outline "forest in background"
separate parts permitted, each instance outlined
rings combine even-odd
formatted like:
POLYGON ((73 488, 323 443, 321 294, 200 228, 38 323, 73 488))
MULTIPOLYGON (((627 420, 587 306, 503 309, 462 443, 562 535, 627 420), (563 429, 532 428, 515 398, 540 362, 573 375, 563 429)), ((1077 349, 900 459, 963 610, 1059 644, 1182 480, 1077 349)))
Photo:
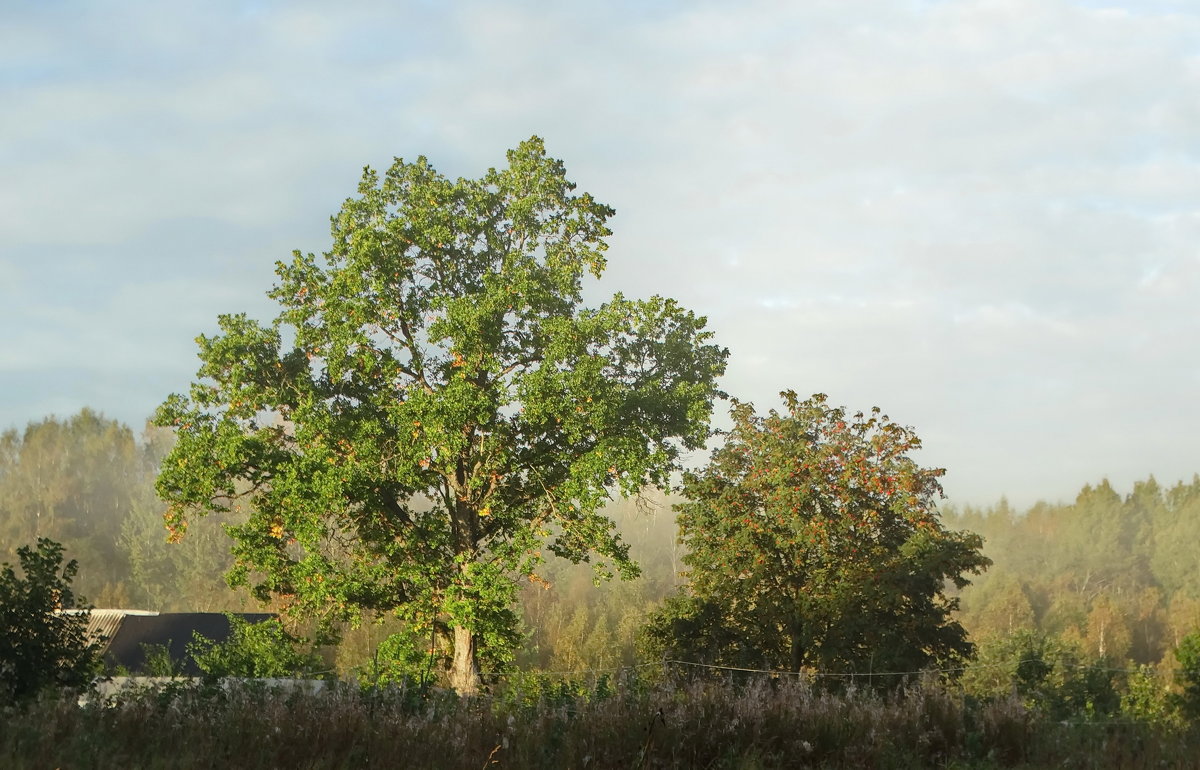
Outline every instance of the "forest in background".
MULTIPOLYGON (((1181 638, 1200 627, 1200 565, 1193 548, 1200 539, 1200 476, 1166 488, 1150 477, 1123 494, 1106 481, 1085 485, 1073 503, 1041 503, 1019 512, 1003 501, 986 508, 943 506, 946 527, 979 532, 994 566, 961 592, 960 619, 984 656, 1015 634, 1030 632, 1078 651, 1083 657, 1117 666, 1166 664, 1181 638)), ((150 427, 140 433, 87 408, 69 419, 47 418, 0 434, 0 561, 13 563, 16 548, 45 536, 61 542, 80 566, 75 588, 95 606, 174 611, 261 611, 263 605, 226 585, 222 575, 231 566, 230 541, 216 516, 193 521, 181 541, 169 544, 153 482, 172 439, 170 431, 150 427)), ((551 558, 523 587, 521 595, 525 640, 516 661, 520 669, 563 672, 618 668, 638 662, 638 632, 645 620, 684 580, 670 497, 654 491, 639 498, 614 502, 607 509, 643 572, 637 580, 595 584, 591 567, 551 558)), ((386 618, 350 631, 332 656, 339 673, 367 672, 379 644, 402 626, 386 618)))

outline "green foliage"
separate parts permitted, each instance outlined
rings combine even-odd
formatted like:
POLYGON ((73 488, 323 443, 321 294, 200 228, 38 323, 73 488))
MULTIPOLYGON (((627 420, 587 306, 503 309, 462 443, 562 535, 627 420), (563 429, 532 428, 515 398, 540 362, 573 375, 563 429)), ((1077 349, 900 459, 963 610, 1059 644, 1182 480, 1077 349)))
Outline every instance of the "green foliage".
POLYGON ((741 629, 730 622, 724 604, 717 600, 698 597, 684 589, 669 598, 650 616, 639 640, 639 650, 646 659, 665 658, 679 658, 685 661, 755 667, 764 667, 770 664, 754 645, 754 640, 743 637, 741 629))
MULTIPOLYGON (((942 509, 948 526, 983 533, 994 567, 963 590, 961 621, 987 655, 993 641, 1020 629, 1034 631, 1072 647, 1084 665, 1106 656, 1112 669, 1176 661, 1170 653, 1200 624, 1200 600, 1193 596, 1196 561, 1187 557, 1192 530, 1200 520, 1200 481, 1160 486, 1150 477, 1125 494, 1104 481, 1087 485, 1073 501, 1017 511, 1002 501, 989 509, 942 509)), ((7 532, 12 563, 21 537, 32 539, 35 529, 64 535, 64 559, 74 554, 84 566, 71 588, 115 604, 167 611, 249 609, 220 576, 233 564, 222 523, 241 523, 246 515, 245 501, 236 502, 230 515, 192 521, 184 542, 167 544, 162 526, 163 506, 153 498, 153 476, 174 439, 169 429, 149 429, 139 438, 124 426, 87 409, 74 416, 33 421, 22 431, 7 431, 0 440, 0 532, 7 532)), ((613 520, 643 574, 635 580, 593 585, 592 569, 550 556, 521 590, 523 648, 514 662, 524 669, 571 671, 628 666, 637 662, 632 632, 674 589, 681 554, 669 516, 649 516, 630 501, 616 501, 601 512, 613 520)), ((1122 712, 1146 722, 1179 715, 1177 697, 1166 698, 1166 677, 1154 682, 1134 671, 1122 691, 1122 712)), ((386 625, 350 630, 339 654, 339 671, 368 671, 380 638, 412 626, 392 616, 386 625)), ((720 632, 723 627, 698 615, 688 636, 720 632)), ((447 666, 451 652, 440 638, 435 650, 435 673, 447 666)), ((427 625, 416 649, 430 646, 427 625)), ((1011 680, 1005 680, 996 697, 1012 691, 1011 680)), ((503 665, 483 660, 484 671, 503 665)))
POLYGON ((1154 724, 1168 724, 1176 718, 1176 712, 1169 688, 1157 671, 1152 666, 1142 665, 1130 673, 1127 678, 1125 691, 1121 697, 1121 713, 1134 720, 1154 724))
POLYGON ((128 512, 118 534, 118 544, 127 556, 130 570, 128 580, 137 606, 160 611, 225 611, 249 608, 246 598, 232 591, 223 575, 233 566, 228 537, 216 519, 201 520, 190 527, 188 537, 182 542, 167 542, 167 535, 163 525, 163 508, 160 503, 133 506, 128 512))
POLYGON ((358 679, 368 685, 389 685, 411 683, 428 684, 438 664, 445 656, 437 648, 432 634, 419 634, 409 627, 400 631, 389 635, 378 645, 372 658, 358 668, 358 679))
POLYGON ((1002 577, 989 579, 977 588, 973 585, 963 594, 970 599, 972 612, 970 616, 971 624, 969 629, 972 639, 977 643, 989 638, 1008 635, 1020 630, 1031 630, 1037 628, 1037 608, 1035 604, 1039 598, 1032 590, 1030 584, 1009 572, 1002 577))
POLYGON ((175 677, 180 675, 180 668, 172 657, 168 645, 162 644, 141 644, 144 656, 142 671, 146 676, 155 677, 175 677))
POLYGON ((1030 711, 1048 719, 1094 719, 1117 714, 1121 707, 1119 672, 1112 669, 1103 659, 1089 658, 1076 646, 1058 638, 1023 629, 1007 636, 995 638, 980 645, 977 663, 968 668, 962 679, 963 688, 973 696, 996 699, 1015 693, 1030 711))
POLYGON ((758 417, 748 403, 733 406, 734 428, 702 473, 684 475, 683 495, 689 501, 676 506, 690 582, 686 591, 668 604, 646 631, 649 646, 674 657, 724 664, 797 671, 807 668, 843 672, 911 671, 969 656, 972 649, 961 626, 950 617, 958 602, 944 593, 945 584, 966 585, 965 575, 986 569, 979 536, 943 529, 933 505, 942 471, 921 468, 908 456, 921 446, 914 432, 892 422, 876 408, 869 417, 829 407, 820 395, 804 401, 786 392, 787 413, 758 417))
POLYGON ((0 571, 0 703, 26 699, 47 688, 83 688, 90 684, 100 671, 97 656, 86 636, 87 613, 58 612, 75 607, 77 600, 70 585, 78 570, 74 560, 62 565, 63 546, 47 538, 39 538, 35 549, 28 546, 18 548, 17 553, 23 576, 18 576, 11 565, 5 563, 0 571))
POLYGON ((1200 532, 1200 477, 1165 488, 1150 476, 1122 497, 1107 481, 1085 485, 1073 502, 1061 504, 1038 503, 1025 512, 1016 512, 1004 502, 989 509, 947 509, 944 514, 948 522, 980 533, 986 540, 985 554, 995 561, 988 573, 962 592, 962 622, 976 642, 1024 628, 1077 642, 1081 651, 1119 668, 1160 663, 1200 621, 1200 562, 1190 555, 1200 532))
POLYGON ((505 678, 495 694, 497 704, 505 708, 516 707, 526 711, 536 711, 544 708, 562 707, 567 709, 610 697, 613 693, 613 680, 610 674, 602 673, 592 677, 576 678, 541 672, 514 672, 505 678))
POLYGON ((1175 658, 1179 665, 1178 680, 1182 690, 1174 699, 1185 719, 1200 720, 1200 632, 1194 632, 1183 638, 1175 651, 1175 658))
POLYGON ((301 651, 304 641, 292 635, 275 619, 252 623, 230 613, 231 636, 227 641, 218 643, 197 633, 187 647, 188 654, 195 662, 198 668, 210 677, 274 678, 303 677, 323 672, 326 667, 318 654, 313 650, 301 651))
POLYGON ((320 258, 304 253, 277 265, 279 316, 265 327, 241 314, 220 317, 220 334, 198 338, 202 366, 188 395, 173 395, 158 409, 156 423, 176 429, 178 442, 163 464, 157 484, 178 535, 192 516, 228 512, 237 497, 249 501, 249 520, 229 527, 237 563, 230 577, 298 613, 330 621, 356 621, 363 610, 396 611, 404 621, 459 642, 451 683, 468 691, 478 684, 478 645, 504 660, 519 642, 515 576, 529 574, 540 560, 540 546, 571 560, 594 559, 599 574, 637 572, 608 519, 597 512, 613 488, 630 494, 650 483, 665 484, 681 450, 701 446, 726 351, 712 344, 703 320, 662 296, 639 302, 619 295, 594 310, 582 306, 583 278, 602 274, 611 208, 575 191, 560 162, 546 156, 541 140, 534 137, 508 153, 508 168, 452 182, 422 159, 396 162, 382 178, 368 168, 357 193, 332 220, 333 248, 320 258))

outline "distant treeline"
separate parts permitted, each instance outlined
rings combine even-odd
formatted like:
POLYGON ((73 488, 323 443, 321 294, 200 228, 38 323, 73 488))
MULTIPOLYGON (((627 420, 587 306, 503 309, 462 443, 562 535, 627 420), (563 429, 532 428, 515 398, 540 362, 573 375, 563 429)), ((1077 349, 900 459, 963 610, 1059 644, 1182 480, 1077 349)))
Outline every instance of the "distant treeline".
POLYGON ((1196 558, 1200 535, 1200 475, 1165 489, 1153 477, 1136 483, 1123 497, 1106 481, 1083 487, 1073 504, 1037 504, 1025 512, 1016 512, 1005 502, 986 509, 949 509, 943 513, 948 526, 975 531, 985 537, 985 551, 995 565, 962 594, 962 622, 978 642, 1024 630, 1034 630, 1078 645, 1085 653, 1109 660, 1155 665, 1171 652, 1185 636, 1200 627, 1200 559, 1196 558))
POLYGON ((168 545, 162 515, 165 509, 153 490, 160 461, 172 444, 171 431, 149 427, 137 438, 129 427, 87 408, 67 419, 51 417, 29 424, 23 431, 9 430, 0 435, 0 559, 14 564, 16 549, 44 536, 66 545, 66 557, 79 561, 80 571, 75 583, 76 591, 97 607, 135 607, 164 611, 241 609, 247 600, 231 592, 222 576, 231 565, 227 539, 217 521, 199 521, 182 543, 168 545))
MULTIPOLYGON (((942 513, 947 527, 980 533, 994 566, 961 593, 961 621, 982 648, 1026 631, 1059 641, 1092 658, 1116 664, 1157 664, 1167 659, 1184 636, 1200 627, 1200 562, 1194 549, 1200 540, 1200 477, 1164 489, 1151 477, 1123 497, 1105 481, 1084 487, 1073 504, 1038 504, 1020 513, 1003 501, 987 509, 947 507, 942 513)), ((153 482, 173 437, 168 430, 149 428, 139 435, 121 423, 86 409, 66 419, 52 417, 0 434, 0 561, 15 562, 15 549, 42 536, 62 542, 80 566, 76 587, 93 605, 173 611, 251 610, 262 607, 245 593, 229 590, 222 576, 232 563, 222 521, 210 517, 193 522, 180 542, 169 544, 153 482)), ((608 509, 643 570, 639 580, 594 585, 590 567, 551 559, 527 584, 522 595, 526 641, 517 661, 521 668, 560 671, 614 668, 638 662, 637 634, 646 618, 683 580, 670 497, 654 492, 643 499, 617 502, 608 509)), ((336 654, 340 671, 369 668, 377 645, 401 625, 387 619, 347 634, 336 654)))

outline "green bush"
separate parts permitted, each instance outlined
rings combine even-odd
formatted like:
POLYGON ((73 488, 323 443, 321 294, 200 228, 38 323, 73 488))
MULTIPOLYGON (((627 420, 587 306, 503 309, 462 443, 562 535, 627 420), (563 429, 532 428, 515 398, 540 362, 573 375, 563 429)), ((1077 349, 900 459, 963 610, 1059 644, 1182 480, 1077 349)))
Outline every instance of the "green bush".
POLYGON ((290 634, 276 618, 254 624, 234 615, 227 615, 231 626, 231 636, 226 642, 218 643, 198 633, 187 647, 187 652, 202 672, 211 677, 276 678, 307 676, 323 672, 326 667, 315 650, 301 651, 305 641, 290 634))
POLYGON ((1126 690, 1121 699, 1121 710, 1124 715, 1136 721, 1154 724, 1163 724, 1173 721, 1176 712, 1167 685, 1153 666, 1143 665, 1128 675, 1126 686, 1126 690))
POLYGON ((439 672, 437 666, 442 656, 436 651, 431 649, 431 640, 429 635, 413 628, 406 628, 390 635, 380 643, 371 659, 356 669, 360 683, 371 686, 384 686, 394 684, 416 683, 423 687, 429 685, 439 672))
POLYGON ((144 656, 143 672, 150 677, 176 677, 182 674, 181 668, 171 656, 169 645, 165 644, 141 644, 144 656))
POLYGON ((1175 651, 1175 656, 1180 667, 1178 675, 1181 692, 1176 695, 1175 701, 1185 718, 1192 720, 1200 720, 1200 632, 1195 632, 1183 638, 1175 651))
POLYGON ((23 577, 18 577, 12 566, 6 563, 0 571, 0 704, 24 700, 47 688, 82 688, 90 685, 100 670, 99 658, 86 636, 87 612, 65 613, 57 611, 74 607, 77 602, 70 585, 78 570, 74 560, 62 565, 63 545, 47 538, 39 538, 36 547, 22 546, 17 552, 23 577))
POLYGON ((1019 697, 1028 709, 1052 720, 1091 719, 1115 715, 1121 709, 1116 672, 1104 660, 1087 658, 1076 646, 1057 637, 1025 629, 987 642, 980 646, 976 665, 969 667, 962 677, 962 685, 967 693, 976 697, 993 700, 1013 695, 1019 697))

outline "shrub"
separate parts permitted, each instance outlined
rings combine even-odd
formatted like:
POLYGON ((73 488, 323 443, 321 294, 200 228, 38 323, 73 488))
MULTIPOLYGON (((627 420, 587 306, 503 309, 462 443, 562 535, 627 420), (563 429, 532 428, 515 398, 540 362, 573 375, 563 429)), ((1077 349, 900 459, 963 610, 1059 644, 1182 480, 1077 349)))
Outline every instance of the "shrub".
POLYGON ((1200 632, 1195 632, 1183 638, 1175 651, 1175 657, 1179 665, 1178 680, 1182 690, 1176 696, 1175 700, 1183 715, 1190 720, 1200 719, 1200 632))
POLYGON ((1102 660, 1087 660, 1076 646, 1059 638, 1028 630, 1021 630, 1007 636, 987 641, 979 650, 978 665, 968 669, 961 681, 966 692, 974 696, 992 700, 1011 695, 1020 697, 1028 709, 1055 721, 1082 717, 1090 719, 1116 714, 1121 706, 1115 672, 1102 660))
POLYGON ((143 673, 152 677, 176 677, 182 674, 181 667, 171 656, 169 645, 163 644, 141 644, 144 655, 143 673))
POLYGON ((1121 699, 1121 710, 1124 715, 1136 721, 1154 724, 1168 723, 1173 719, 1175 714, 1168 687, 1154 667, 1147 665, 1142 665, 1128 675, 1126 686, 1126 690, 1121 699))
POLYGON ((45 689, 55 687, 82 688, 90 684, 100 671, 99 656, 86 637, 87 612, 65 613, 58 610, 73 608, 77 600, 70 585, 78 570, 74 560, 62 565, 63 545, 46 538, 39 538, 36 547, 22 546, 17 552, 23 577, 18 577, 12 566, 6 563, 0 571, 0 702, 6 703, 26 699, 45 689))
POLYGON ((197 633, 187 649, 198 668, 210 677, 278 678, 310 675, 322 672, 326 667, 314 650, 300 651, 304 641, 290 634, 276 618, 254 624, 234 615, 228 615, 231 628, 230 638, 226 642, 218 643, 197 633))

